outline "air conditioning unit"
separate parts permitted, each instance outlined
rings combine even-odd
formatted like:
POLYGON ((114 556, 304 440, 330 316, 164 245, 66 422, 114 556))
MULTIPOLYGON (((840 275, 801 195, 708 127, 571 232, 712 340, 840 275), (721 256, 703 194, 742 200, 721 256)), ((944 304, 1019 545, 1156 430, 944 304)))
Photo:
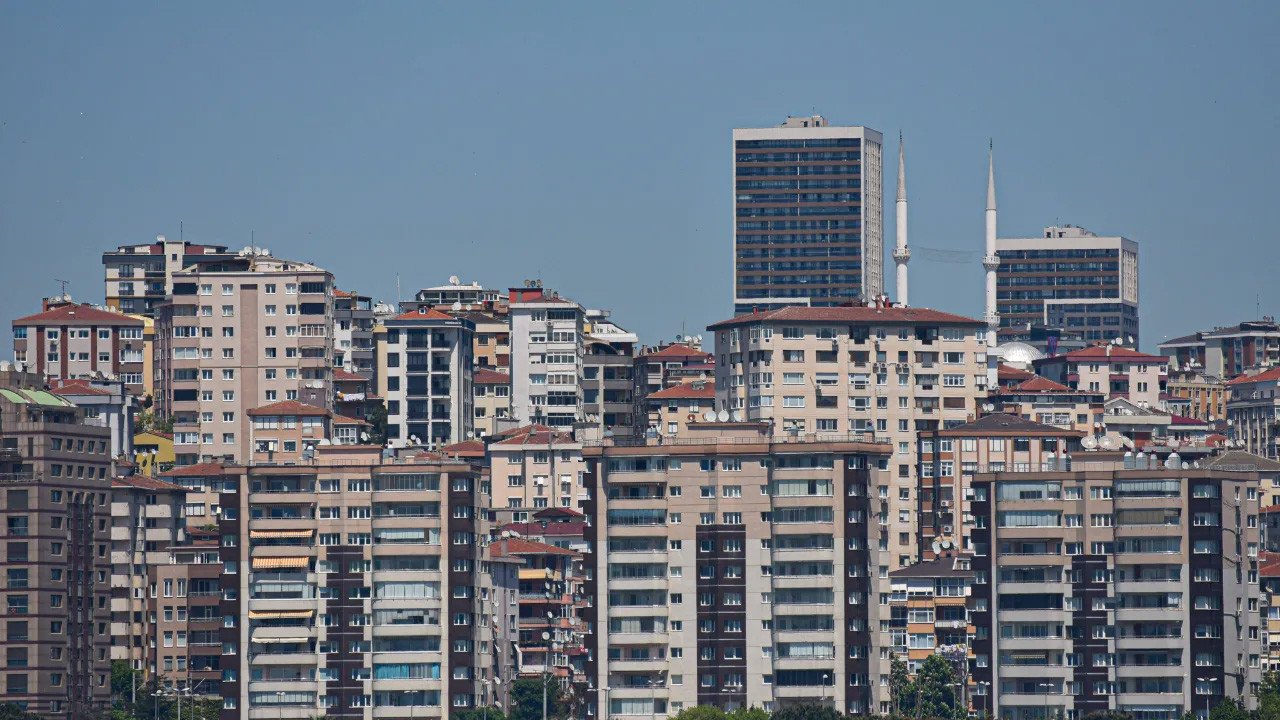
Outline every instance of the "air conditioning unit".
POLYGON ((942 531, 944 534, 949 535, 953 532, 953 528, 950 524, 942 526, 942 531))
POLYGON ((950 500, 942 500, 941 503, 941 507, 944 508, 950 508, 952 504, 950 500))

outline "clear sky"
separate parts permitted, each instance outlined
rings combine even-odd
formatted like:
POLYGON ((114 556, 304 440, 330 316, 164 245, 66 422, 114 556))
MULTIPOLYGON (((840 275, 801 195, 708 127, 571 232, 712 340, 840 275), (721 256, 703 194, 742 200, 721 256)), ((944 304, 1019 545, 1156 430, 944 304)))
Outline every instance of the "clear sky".
MULTIPOLYGON (((164 234, 239 247, 255 241, 279 256, 313 261, 334 271, 341 286, 394 301, 397 273, 405 296, 454 274, 500 288, 534 277, 591 307, 605 307, 647 343, 698 330, 730 314, 731 128, 777 124, 788 114, 822 113, 835 124, 866 124, 886 134, 886 201, 893 200, 893 138, 901 128, 907 139, 912 246, 972 252, 969 263, 930 262, 920 250, 912 264, 912 303, 979 316, 987 137, 995 139, 1001 236, 1027 235, 1060 221, 1140 242, 1143 346, 1186 332, 1280 310, 1280 244, 1270 212, 1280 198, 1280 2, 996 2, 366 3, 14 2, 0 4, 0 324, 32 311, 66 279, 76 300, 102 302, 101 251, 164 234)), ((886 207, 886 246, 893 244, 893 208, 886 207)))

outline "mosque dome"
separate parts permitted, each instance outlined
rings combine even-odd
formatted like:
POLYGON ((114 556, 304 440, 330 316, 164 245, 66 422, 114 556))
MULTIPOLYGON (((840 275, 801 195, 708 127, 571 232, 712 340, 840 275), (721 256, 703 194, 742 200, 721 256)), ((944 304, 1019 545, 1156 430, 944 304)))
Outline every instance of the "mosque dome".
POLYGON ((1044 353, 1026 343, 1013 341, 997 345, 996 354, 1004 364, 1024 369, 1030 369, 1034 361, 1045 357, 1044 353))

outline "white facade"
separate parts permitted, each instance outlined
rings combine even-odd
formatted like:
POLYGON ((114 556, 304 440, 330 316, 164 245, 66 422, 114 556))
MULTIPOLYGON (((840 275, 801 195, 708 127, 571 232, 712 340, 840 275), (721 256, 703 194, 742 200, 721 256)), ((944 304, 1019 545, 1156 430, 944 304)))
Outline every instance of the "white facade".
POLYGON ((452 317, 424 307, 421 311, 406 312, 385 323, 386 338, 380 371, 385 372, 385 396, 387 403, 388 442, 393 447, 422 446, 437 447, 467 440, 474 436, 474 402, 472 376, 473 324, 465 319, 452 317))
POLYGON ((584 418, 582 379, 583 375, 585 310, 581 305, 537 289, 510 303, 511 347, 511 414, 520 425, 535 422, 556 427, 567 427, 584 418))

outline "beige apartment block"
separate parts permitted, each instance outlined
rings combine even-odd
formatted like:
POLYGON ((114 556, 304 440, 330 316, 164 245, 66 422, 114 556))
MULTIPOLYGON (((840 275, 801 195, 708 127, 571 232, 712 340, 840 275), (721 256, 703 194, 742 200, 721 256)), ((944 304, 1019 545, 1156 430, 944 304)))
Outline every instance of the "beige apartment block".
POLYGON ((1034 369, 1038 374, 1076 390, 1105 394, 1109 400, 1120 396, 1139 406, 1155 409, 1162 408, 1161 394, 1165 391, 1168 358, 1142 353, 1119 345, 1101 344, 1034 361, 1034 369))
POLYGON ((946 429, 919 433, 920 481, 919 493, 919 545, 921 558, 927 560, 963 552, 972 553, 971 532, 975 524, 972 508, 973 493, 972 484, 975 474, 986 472, 1049 470, 1066 463, 1065 454, 1079 452, 1082 432, 1035 422, 1019 416, 997 413, 984 416, 972 422, 946 429))
POLYGON ((1280 367, 1263 371, 1243 374, 1227 382, 1226 387, 1229 392, 1227 403, 1227 417, 1233 439, 1241 443, 1250 452, 1273 460, 1280 457, 1280 367))
MULTIPOLYGON (((969 555, 952 553, 896 570, 889 574, 887 638, 883 645, 906 663, 909 675, 915 676, 924 661, 934 654, 942 654, 961 667, 959 687, 963 695, 962 706, 981 717, 983 696, 975 697, 976 686, 967 672, 973 657, 970 640, 977 633, 970 616, 973 605, 972 590, 974 576, 969 555)), ((880 713, 887 714, 892 708, 891 703, 881 700, 880 713)))
POLYGON ((42 378, 34 374, 6 372, 0 375, 0 526, 3 530, 4 587, 0 592, 4 613, 0 620, 5 666, 0 692, 3 701, 47 717, 90 720, 106 712, 110 700, 111 596, 111 463, 108 428, 85 424, 80 410, 66 400, 40 389, 42 378))
POLYGON ((907 565, 917 556, 916 433, 940 429, 973 420, 987 395, 987 360, 983 322, 930 309, 895 307, 879 303, 871 306, 820 308, 793 307, 745 315, 711 325, 716 347, 716 410, 725 410, 733 418, 770 422, 774 436, 804 438, 871 436, 892 446, 893 454, 885 460, 889 472, 875 492, 889 502, 881 518, 879 547, 891 569, 907 565))
POLYGON ((152 567, 169 562, 169 547, 185 540, 185 488, 151 477, 131 476, 112 480, 111 513, 111 563, 112 567, 111 634, 114 639, 111 649, 111 660, 126 660, 134 670, 145 671, 149 640, 152 636, 146 619, 148 575, 152 567))
POLYGON ((478 465, 443 459, 433 453, 389 457, 380 448, 323 446, 310 463, 293 466, 227 467, 218 481, 222 507, 219 534, 240 539, 234 547, 221 547, 222 614, 241 618, 237 626, 221 630, 222 656, 220 688, 224 720, 266 720, 336 716, 364 719, 444 718, 459 710, 504 702, 514 671, 518 581, 513 564, 492 561, 487 548, 489 497, 484 493, 478 465))
POLYGON ((84 304, 74 304, 66 296, 43 302, 43 312, 16 319, 13 323, 15 361, 27 370, 48 378, 66 379, 81 378, 117 379, 123 382, 130 393, 140 397, 145 392, 146 354, 143 318, 84 304))
POLYGON ((646 397, 648 430, 659 436, 674 437, 683 435, 693 423, 705 422, 705 414, 714 412, 716 394, 714 380, 696 380, 652 392, 646 397))
POLYGON ((209 528, 216 527, 221 512, 218 481, 225 474, 227 465, 221 463, 202 463, 198 464, 174 467, 167 471, 158 472, 159 478, 185 489, 186 493, 184 515, 188 528, 209 528))
POLYGON ((1259 473, 1237 458, 1190 468, 1175 454, 1162 463, 1148 458, 1119 458, 1114 452, 1074 454, 1069 469, 988 472, 974 475, 973 533, 975 681, 992 692, 984 705, 993 717, 1010 720, 1087 716, 1096 712, 1119 712, 1154 720, 1176 720, 1188 712, 1203 720, 1211 707, 1235 699, 1252 708, 1261 674, 1258 496, 1259 473))
POLYGON ((251 434, 252 460, 253 464, 296 463, 309 458, 320 445, 353 445, 364 444, 361 434, 367 431, 369 425, 365 420, 342 416, 324 408, 295 401, 281 401, 246 411, 252 419, 251 434))
POLYGON ((595 600, 584 610, 589 644, 587 702, 598 718, 636 715, 663 718, 697 706, 776 709, 793 703, 816 702, 859 715, 876 711, 883 692, 877 681, 889 666, 879 647, 878 559, 874 477, 891 447, 858 439, 794 440, 774 435, 766 422, 694 424, 678 442, 631 438, 603 438, 583 447, 589 488, 585 595, 595 600))
MULTIPOLYGON (((477 369, 484 368, 506 373, 510 368, 511 359, 510 328, 505 305, 495 306, 487 310, 466 310, 450 313, 472 322, 475 328, 473 346, 473 362, 477 369)), ((448 312, 449 308, 439 308, 448 312)))
POLYGON ((146 670, 165 686, 204 696, 217 695, 221 675, 223 618, 221 606, 222 596, 220 578, 223 568, 219 551, 220 539, 215 532, 196 531, 184 542, 172 544, 165 554, 164 562, 149 566, 147 576, 148 591, 146 618, 149 641, 146 670))
POLYGON ((1193 371, 1174 371, 1169 374, 1166 389, 1169 396, 1169 405, 1180 404, 1184 406, 1184 414, 1195 419, 1208 422, 1221 422, 1227 418, 1227 403, 1229 392, 1226 384, 1221 378, 1193 371))
POLYGON ((1041 424, 1093 434, 1098 432, 1097 424, 1104 419, 1104 397, 1103 393, 1077 390, 1032 373, 1001 365, 998 370, 998 386, 993 389, 987 403, 992 411, 1018 416, 1041 424))
POLYGON ((331 409, 334 397, 331 365, 334 347, 333 274, 313 265, 254 253, 215 263, 193 265, 174 274, 172 302, 160 308, 157 324, 158 412, 173 417, 176 464, 186 465, 215 460, 246 461, 251 457, 251 420, 246 410, 275 402, 293 400, 331 409))
POLYGON ((489 437, 498 431, 500 422, 510 419, 511 405, 510 391, 511 387, 511 379, 509 374, 482 367, 475 370, 472 377, 474 392, 475 433, 477 437, 489 437))
POLYGON ((580 509, 587 496, 583 478, 582 443, 569 433, 537 425, 527 426, 503 433, 488 447, 490 470, 493 487, 493 507, 502 523, 526 523, 532 514, 544 508, 580 509))
POLYGON ((640 435, 653 426, 649 424, 649 409, 648 396, 666 388, 699 380, 714 380, 714 356, 689 343, 676 342, 658 347, 642 349, 634 360, 634 390, 636 434, 640 435))
POLYGON ((157 309, 167 301, 173 287, 173 275, 193 265, 225 261, 236 257, 236 251, 229 251, 226 246, 197 244, 180 240, 169 240, 161 234, 154 243, 118 246, 116 250, 103 253, 105 292, 106 305, 126 313, 135 313, 155 318, 157 309))

